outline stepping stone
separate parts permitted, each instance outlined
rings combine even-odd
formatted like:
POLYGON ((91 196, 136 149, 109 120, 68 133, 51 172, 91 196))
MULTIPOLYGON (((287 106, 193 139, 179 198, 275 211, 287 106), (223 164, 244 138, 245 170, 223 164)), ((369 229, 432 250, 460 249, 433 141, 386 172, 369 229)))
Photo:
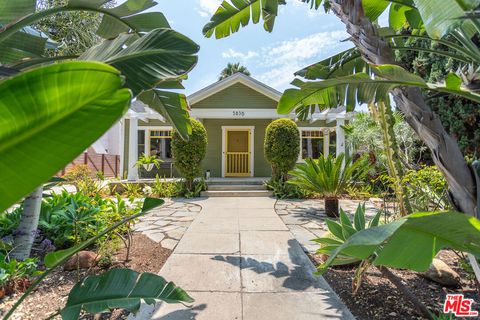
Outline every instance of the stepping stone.
POLYGON ((175 248, 178 243, 178 241, 173 239, 166 239, 162 241, 161 242, 162 247, 167 249, 172 250, 175 248))
POLYGON ((155 233, 144 233, 145 235, 153 241, 157 243, 160 243, 165 237, 165 235, 163 233, 159 232, 155 233))

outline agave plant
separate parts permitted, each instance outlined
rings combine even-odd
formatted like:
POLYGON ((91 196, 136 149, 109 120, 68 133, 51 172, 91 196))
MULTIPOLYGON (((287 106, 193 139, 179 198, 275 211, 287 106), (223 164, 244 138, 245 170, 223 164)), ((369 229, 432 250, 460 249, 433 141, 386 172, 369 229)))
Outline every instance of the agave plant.
MULTIPOLYGON (((352 222, 343 209, 340 209, 340 221, 338 222, 327 218, 325 221, 327 225, 328 231, 324 236, 313 240, 315 242, 320 244, 320 249, 316 252, 319 254, 324 254, 329 257, 332 253, 334 251, 340 247, 344 242, 354 234, 362 230, 378 226, 380 219, 381 211, 378 211, 374 218, 367 222, 365 218, 365 203, 358 205, 352 222)), ((360 259, 355 257, 344 254, 338 254, 332 264, 333 265, 343 265, 356 263, 361 261, 360 259)))
POLYGON ((363 176, 368 172, 369 166, 365 158, 362 158, 352 163, 352 158, 346 157, 344 153, 340 153, 336 158, 331 155, 327 157, 321 157, 317 160, 313 159, 306 159, 305 163, 297 164, 295 168, 288 173, 293 177, 288 183, 296 185, 305 190, 320 194, 325 197, 325 210, 327 215, 331 217, 338 217, 338 200, 341 195, 345 193, 346 188, 350 186, 357 179, 363 176))

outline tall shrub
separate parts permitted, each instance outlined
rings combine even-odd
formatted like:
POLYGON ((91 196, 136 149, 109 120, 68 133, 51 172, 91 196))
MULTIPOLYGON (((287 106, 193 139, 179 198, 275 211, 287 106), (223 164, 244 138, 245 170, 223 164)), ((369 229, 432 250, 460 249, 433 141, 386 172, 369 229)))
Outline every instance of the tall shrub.
POLYGON ((192 133, 188 140, 184 140, 176 130, 174 131, 172 141, 172 150, 174 159, 174 163, 176 167, 185 179, 188 190, 191 191, 194 179, 200 174, 201 168, 201 162, 204 158, 206 153, 207 139, 207 133, 205 128, 202 123, 194 119, 191 119, 192 133))
POLYGON ((300 137, 298 128, 295 122, 289 119, 284 118, 273 121, 269 124, 266 130, 266 134, 264 142, 264 150, 267 161, 271 164, 272 170, 272 180, 286 180, 286 175, 294 166, 298 158, 300 145, 300 137))

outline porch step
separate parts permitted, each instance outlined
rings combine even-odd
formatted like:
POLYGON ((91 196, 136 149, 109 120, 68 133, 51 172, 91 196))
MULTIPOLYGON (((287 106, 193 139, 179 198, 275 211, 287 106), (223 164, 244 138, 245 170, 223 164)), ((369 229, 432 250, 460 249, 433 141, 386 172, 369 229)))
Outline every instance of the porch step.
POLYGON ((206 182, 209 186, 214 185, 263 185, 265 180, 266 181, 270 179, 268 178, 212 178, 206 182))
POLYGON ((258 190, 266 190, 266 187, 262 184, 213 184, 209 184, 208 186, 208 190, 211 191, 233 191, 237 190, 237 191, 258 190))
POLYGON ((220 190, 216 191, 208 190, 209 191, 205 191, 201 192, 201 196, 204 197, 268 197, 273 195, 271 191, 267 190, 220 190))

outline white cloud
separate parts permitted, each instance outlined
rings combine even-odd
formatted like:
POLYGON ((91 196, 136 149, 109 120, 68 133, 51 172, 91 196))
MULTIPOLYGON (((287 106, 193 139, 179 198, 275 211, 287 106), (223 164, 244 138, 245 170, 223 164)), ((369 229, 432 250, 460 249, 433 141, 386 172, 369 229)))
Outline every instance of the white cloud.
POLYGON ((220 4, 221 4, 222 0, 196 0, 198 1, 199 9, 197 10, 199 14, 203 17, 211 17, 216 11, 220 4))
POLYGON ((325 58, 337 52, 342 48, 347 46, 340 41, 348 37, 345 31, 336 30, 338 31, 319 32, 303 38, 296 38, 279 42, 275 44, 263 47, 256 51, 239 52, 231 49, 221 54, 225 58, 249 59, 249 65, 252 69, 256 69, 256 74, 259 80, 271 86, 283 90, 293 80, 295 72, 310 64, 325 58))
POLYGON ((222 57, 228 59, 235 59, 246 60, 250 59, 259 55, 258 53, 253 51, 249 51, 245 53, 239 52, 231 48, 226 51, 222 53, 222 57))

